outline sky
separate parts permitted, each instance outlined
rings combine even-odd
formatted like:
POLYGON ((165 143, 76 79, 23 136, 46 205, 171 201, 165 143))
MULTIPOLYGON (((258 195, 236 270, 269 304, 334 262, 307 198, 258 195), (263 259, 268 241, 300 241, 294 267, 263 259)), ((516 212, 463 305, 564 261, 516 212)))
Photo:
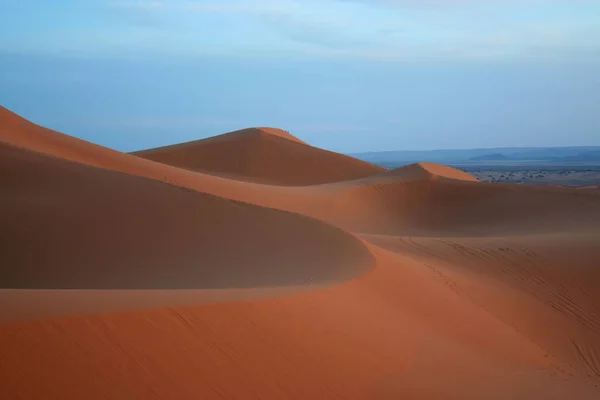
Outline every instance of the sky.
POLYGON ((414 150, 519 146, 600 146, 600 0, 219 0, 0 0, 0 104, 41 125, 125 152, 202 138, 255 125, 283 128, 312 145, 346 153, 389 150, 414 150))

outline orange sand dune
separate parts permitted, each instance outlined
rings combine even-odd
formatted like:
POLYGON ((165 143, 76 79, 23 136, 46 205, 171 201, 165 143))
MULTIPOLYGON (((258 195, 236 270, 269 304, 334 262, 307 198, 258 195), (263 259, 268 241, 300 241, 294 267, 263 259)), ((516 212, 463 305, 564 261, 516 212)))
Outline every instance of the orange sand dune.
MULTIPOLYGON (((87 142, 37 125, 30 122, 0 106, 0 141, 33 151, 93 166, 145 177, 182 187, 227 198, 290 211, 302 209, 304 200, 299 201, 295 198, 304 193, 277 186, 264 185, 238 180, 233 180, 213 175, 200 173, 163 164, 132 155, 123 153, 87 142)), ((223 158, 235 163, 235 159, 225 154, 223 158)), ((313 147, 303 146, 299 149, 313 151, 313 147)), ((385 170, 374 166, 377 173, 385 170)), ((235 142, 232 151, 236 153, 235 142)))
POLYGON ((312 216, 353 232, 362 233, 421 236, 466 236, 516 235, 562 231, 597 231, 600 214, 600 197, 597 191, 583 191, 570 188, 482 183, 476 181, 463 172, 447 167, 442 168, 444 175, 436 175, 422 169, 417 164, 387 173, 357 180, 303 188, 292 188, 276 191, 268 190, 270 197, 263 199, 253 199, 266 206, 288 210, 312 216))
POLYGON ((186 170, 165 165, 110 149, 36 125, 13 113, 5 108, 0 107, 0 142, 2 142, 33 151, 97 167, 145 177, 179 186, 223 196, 232 199, 243 200, 246 193, 257 193, 249 189, 254 187, 253 184, 231 180, 209 175, 205 175, 186 170))
POLYGON ((202 172, 219 174, 239 179, 282 185, 309 185, 355 179, 376 174, 386 169, 356 159, 310 146, 284 131, 271 128, 252 128, 233 132, 206 139, 137 152, 132 154, 148 159, 170 165, 202 172))
MULTIPOLYGON (((261 156, 238 170, 198 172, 178 150, 199 154, 193 143, 217 143, 223 166, 247 146, 248 132, 170 147, 168 165, 107 149, 42 128, 0 108, 1 219, 0 362, 0 398, 46 399, 50 398, 283 399, 595 399, 600 397, 600 297, 596 293, 600 255, 600 195, 594 190, 485 184, 453 168, 423 163, 388 172, 381 170, 306 187, 318 169, 311 166, 296 182, 268 170, 286 167, 290 177, 296 173, 289 160, 313 160, 315 149, 275 130, 258 134, 259 147, 298 152, 297 157, 261 156), (235 173, 235 180, 213 175, 235 173)), ((325 165, 342 172, 349 158, 328 156, 325 165)))
POLYGON ((478 182, 478 179, 467 173, 451 167, 430 163, 417 163, 402 167, 381 174, 380 176, 391 176, 401 178, 405 180, 417 180, 440 179, 449 179, 478 182))
POLYGON ((1 199, 1 211, 4 233, 2 263, 2 280, 4 288, 48 289, 183 289, 279 286, 344 280, 366 271, 372 263, 370 254, 359 241, 347 233, 306 217, 232 201, 175 187, 151 180, 77 164, 0 144, 0 166, 3 171, 3 182, 8 192, 1 199))
POLYGON ((561 231, 597 231, 600 218, 600 197, 597 192, 539 186, 506 185, 460 181, 436 180, 417 180, 411 181, 380 179, 371 179, 356 185, 342 185, 326 198, 322 194, 323 204, 336 204, 335 213, 324 215, 316 213, 311 214, 355 232, 421 236, 468 236, 515 235, 561 231))

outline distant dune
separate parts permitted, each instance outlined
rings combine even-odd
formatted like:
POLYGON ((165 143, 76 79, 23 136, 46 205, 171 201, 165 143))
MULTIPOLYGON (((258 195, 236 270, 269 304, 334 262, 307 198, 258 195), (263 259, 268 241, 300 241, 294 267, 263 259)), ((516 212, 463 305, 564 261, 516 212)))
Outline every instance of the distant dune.
POLYGON ((600 190, 483 183, 465 172, 438 164, 420 163, 389 171, 345 156, 312 147, 284 131, 271 128, 254 128, 192 142, 127 155, 44 128, 0 107, 0 399, 133 399, 137 398, 204 399, 600 399, 600 269, 600 190))
POLYGON ((442 179, 448 179, 478 182, 477 178, 472 176, 467 173, 457 169, 441 165, 430 163, 416 163, 389 171, 382 174, 382 176, 393 176, 407 180, 417 180, 442 179))
POLYGON ((375 174, 386 169, 356 159, 310 146, 284 131, 272 128, 252 128, 233 132, 210 138, 176 145, 141 151, 132 153, 137 156, 170 165, 206 173, 213 173, 233 178, 280 185, 310 185, 356 179, 375 174))
POLYGON ((552 160, 553 162, 558 163, 564 162, 573 163, 579 162, 584 163, 600 163, 600 150, 596 150, 592 151, 583 151, 576 155, 572 156, 558 157, 552 160))

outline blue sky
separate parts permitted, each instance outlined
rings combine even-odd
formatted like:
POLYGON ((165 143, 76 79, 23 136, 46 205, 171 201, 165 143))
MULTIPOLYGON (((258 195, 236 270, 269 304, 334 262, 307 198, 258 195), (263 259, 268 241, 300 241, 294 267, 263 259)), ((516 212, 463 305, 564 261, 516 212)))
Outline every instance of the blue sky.
POLYGON ((600 1, 587 0, 301 0, 246 1, 138 0, 0 0, 0 104, 34 121, 75 136, 126 151, 196 139, 250 126, 272 126, 284 128, 311 144, 341 152, 510 146, 600 145, 600 1))

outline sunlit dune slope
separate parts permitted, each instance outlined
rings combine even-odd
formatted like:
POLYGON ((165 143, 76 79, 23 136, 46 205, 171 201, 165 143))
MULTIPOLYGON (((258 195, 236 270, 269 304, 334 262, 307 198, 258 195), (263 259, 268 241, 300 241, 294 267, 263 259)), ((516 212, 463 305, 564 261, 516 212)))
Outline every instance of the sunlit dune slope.
POLYGON ((600 351, 600 295, 596 289, 600 276, 598 265, 600 258, 600 231, 549 233, 544 234, 517 236, 476 238, 472 237, 447 237, 443 238, 372 235, 363 236, 368 242, 418 261, 430 268, 459 295, 468 298, 507 325, 512 326, 550 354, 575 370, 569 372, 572 376, 578 374, 589 377, 597 386, 600 378, 597 355, 600 351))
POLYGON ((310 146, 284 131, 272 128, 250 128, 196 141, 137 152, 134 155, 173 166, 209 173, 219 174, 237 179, 280 185, 309 185, 355 179, 380 173, 386 169, 351 157, 331 152, 310 146))
POLYGON ((0 373, 4 378, 0 393, 7 395, 18 393, 27 398, 151 398, 272 399, 290 398, 369 399, 419 398, 427 400, 453 398, 470 399, 562 399, 572 396, 578 399, 594 399, 598 390, 568 366, 564 367, 534 342, 465 297, 460 296, 431 270, 410 259, 373 248, 377 264, 374 272, 343 285, 316 292, 270 300, 209 305, 129 313, 46 320, 0 326, 0 352, 3 356, 0 373))
POLYGON ((0 143, 0 165, 3 195, 0 199, 1 240, 0 265, 2 288, 105 289, 152 288, 156 289, 260 287, 339 281, 349 279, 368 270, 372 264, 371 255, 360 242, 347 233, 310 218, 232 201, 175 187, 159 182, 115 172, 94 168, 30 152, 0 143))

